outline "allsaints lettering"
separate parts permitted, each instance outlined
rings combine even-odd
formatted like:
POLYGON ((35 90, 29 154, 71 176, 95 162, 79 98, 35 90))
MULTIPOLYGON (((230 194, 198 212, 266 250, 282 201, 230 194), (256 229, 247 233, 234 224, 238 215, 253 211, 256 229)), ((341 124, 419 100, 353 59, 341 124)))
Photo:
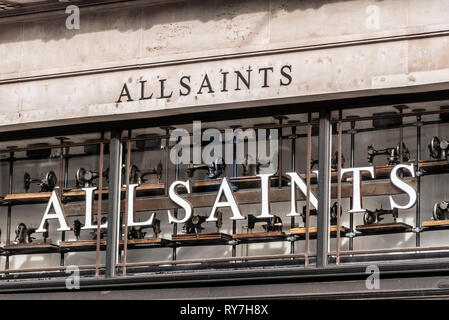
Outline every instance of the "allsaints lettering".
POLYGON ((117 103, 134 101, 139 100, 162 99, 168 99, 176 95, 180 97, 188 96, 192 94, 200 95, 207 94, 213 94, 219 92, 228 92, 245 90, 249 90, 257 88, 268 88, 271 86, 281 87, 288 86, 292 83, 292 65, 286 64, 277 69, 273 67, 262 67, 254 69, 248 67, 240 71, 225 71, 221 70, 215 73, 210 72, 196 75, 184 75, 176 79, 161 79, 159 75, 155 80, 141 80, 135 86, 125 82, 117 99, 117 103))
MULTIPOLYGON (((218 208, 226 207, 230 209, 232 214, 229 219, 234 220, 245 219, 240 210, 239 205, 235 197, 230 184, 227 178, 223 178, 207 221, 216 221, 216 212, 218 208)), ((405 170, 409 171, 412 177, 415 177, 415 172, 413 164, 398 164, 392 170, 390 174, 390 180, 393 185, 408 195, 409 201, 404 205, 400 205, 390 195, 389 198, 391 209, 408 209, 415 205, 417 198, 416 190, 405 181, 400 178, 398 174, 399 170, 405 170)), ((184 210, 184 216, 179 218, 172 215, 168 209, 168 223, 184 223, 191 218, 193 210, 192 204, 187 200, 176 193, 176 189, 181 186, 186 189, 187 194, 191 193, 191 185, 190 181, 175 181, 170 186, 168 195, 170 200, 175 204, 184 210)), ((62 204, 55 191, 53 191, 48 203, 39 227, 36 232, 46 232, 44 225, 47 220, 57 220, 59 224, 57 231, 69 231, 62 204), (49 213, 52 207, 54 213, 49 213)), ((291 191, 290 204, 290 212, 286 216, 296 216, 301 215, 297 212, 296 201, 296 193, 297 187, 303 195, 310 194, 309 202, 314 208, 318 209, 318 204, 317 195, 308 190, 306 184, 297 172, 289 172, 285 174, 290 177, 290 185, 291 191)), ((358 168, 348 168, 342 169, 341 178, 345 175, 352 174, 353 204, 348 212, 365 212, 362 206, 361 197, 361 181, 360 176, 361 172, 368 172, 373 179, 374 173, 373 167, 360 167, 358 168)), ((261 180, 261 211, 259 217, 271 217, 270 202, 270 192, 269 179, 272 174, 259 174, 258 176, 261 180)), ((152 225, 155 217, 154 214, 145 222, 135 222, 134 211, 135 191, 138 184, 130 184, 129 189, 127 203, 128 203, 128 226, 141 226, 152 225)), ((83 229, 95 229, 98 227, 92 224, 92 211, 93 193, 96 188, 82 188, 85 192, 85 221, 83 229)), ((100 228, 106 228, 108 224, 103 224, 100 228)))

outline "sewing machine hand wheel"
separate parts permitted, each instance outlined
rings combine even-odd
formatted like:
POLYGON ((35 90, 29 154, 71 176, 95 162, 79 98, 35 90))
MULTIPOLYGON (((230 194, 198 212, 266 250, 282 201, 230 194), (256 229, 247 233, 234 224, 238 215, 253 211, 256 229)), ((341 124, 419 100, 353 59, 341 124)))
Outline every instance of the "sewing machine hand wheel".
POLYGON ((43 184, 47 186, 48 190, 48 191, 52 191, 56 186, 57 182, 57 178, 55 173, 52 171, 48 171, 50 172, 47 172, 43 180, 42 179, 43 184))
POLYGON ((436 159, 440 158, 441 153, 440 142, 439 138, 435 136, 432 139, 430 144, 429 145, 429 149, 430 155, 431 157, 436 159))

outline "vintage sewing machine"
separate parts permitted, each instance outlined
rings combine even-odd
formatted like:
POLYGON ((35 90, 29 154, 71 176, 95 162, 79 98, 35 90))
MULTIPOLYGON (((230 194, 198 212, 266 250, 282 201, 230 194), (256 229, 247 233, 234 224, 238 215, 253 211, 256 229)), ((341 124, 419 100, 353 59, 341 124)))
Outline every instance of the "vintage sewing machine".
MULTIPOLYGON (((337 225, 337 218, 338 220, 337 211, 338 203, 336 202, 334 202, 330 209, 330 224, 333 225, 337 225)), ((304 225, 306 224, 306 206, 303 206, 303 210, 302 217, 304 225)), ((315 209, 310 209, 309 214, 309 216, 316 216, 317 214, 317 210, 315 209)), ((342 214, 342 209, 340 206, 340 217, 342 214)))
POLYGON ((430 155, 431 158, 436 159, 448 159, 449 151, 449 143, 447 140, 443 139, 440 140, 438 137, 434 136, 428 146, 430 155))
MULTIPOLYGON (((100 239, 103 239, 107 237, 107 229, 103 228, 100 228, 100 239)), ((90 233, 93 240, 96 240, 97 238, 97 233, 98 229, 96 230, 95 230, 90 233)), ((107 217, 103 216, 101 219, 101 225, 105 224, 107 221, 107 217)), ((97 225, 98 221, 96 221, 95 220, 94 225, 97 225)))
POLYGON ((24 175, 24 188, 27 193, 29 189, 30 189, 30 187, 31 183, 35 183, 39 184, 40 190, 40 192, 51 192, 56 187, 57 183, 57 179, 56 174, 52 171, 48 171, 43 178, 34 178, 36 179, 31 178, 30 174, 26 173, 24 175))
POLYGON ((433 219, 436 220, 449 220, 449 201, 442 201, 435 203, 435 204, 433 208, 433 219))
POLYGON ((376 224, 383 220, 382 216, 385 215, 392 215, 393 217, 394 223, 396 223, 396 219, 398 218, 398 208, 395 208, 391 210, 385 210, 381 208, 382 209, 377 209, 374 211, 366 210, 366 211, 364 215, 364 223, 365 225, 369 225, 376 224))
POLYGON ((76 238, 76 240, 79 240, 81 231, 81 229, 83 226, 83 224, 77 219, 76 219, 73 224, 73 225, 72 229, 76 238))
MULTIPOLYGON (((79 188, 85 188, 94 186, 94 185, 93 181, 99 178, 100 177, 100 173, 95 171, 87 170, 83 168, 79 168, 76 173, 76 187, 79 188)), ((103 177, 105 178, 106 182, 109 182, 109 168, 103 172, 103 177)))
POLYGON ((155 218, 152 225, 144 226, 136 226, 129 228, 128 233, 128 240, 144 239, 147 232, 142 231, 149 228, 153 228, 154 238, 157 238, 161 231, 160 224, 160 220, 155 218))
POLYGON ((262 227, 265 231, 266 232, 281 232, 282 230, 283 224, 281 219, 279 216, 273 215, 273 217, 265 218, 260 218, 255 216, 251 214, 250 213, 247 217, 248 223, 247 222, 247 227, 249 230, 253 230, 257 222, 258 223, 263 223, 262 227))
POLYGON ((186 169, 188 178, 192 178, 193 177, 195 172, 199 170, 207 172, 206 174, 208 179, 215 179, 219 177, 223 174, 225 169, 225 165, 223 161, 224 160, 220 158, 209 164, 189 164, 187 170, 186 169))
MULTIPOLYGON (((207 216, 193 215, 192 216, 184 225, 183 230, 188 234, 197 234, 197 238, 203 229, 202 225, 205 221, 206 223, 207 216)), ((223 215, 221 211, 217 211, 216 215, 217 221, 215 221, 215 223, 218 233, 223 223, 223 215)))
POLYGON ((133 165, 131 168, 130 175, 130 179, 131 183, 139 184, 139 185, 143 184, 149 180, 144 178, 144 177, 149 175, 153 175, 157 178, 157 182, 161 182, 160 181, 162 177, 163 167, 161 162, 159 162, 157 166, 155 168, 151 168, 139 170, 137 166, 133 165))
MULTIPOLYGON (((25 223, 19 223, 16 228, 15 231, 16 236, 14 242, 16 244, 29 244, 33 242, 37 238, 31 237, 31 235, 36 232, 36 228, 28 228, 25 223)), ((44 228, 47 231, 43 233, 43 241, 45 244, 49 236, 49 224, 47 220, 44 224, 44 228)))
MULTIPOLYGON (((331 169, 336 171, 337 169, 338 171, 338 151, 336 151, 333 155, 331 159, 331 169)), ((316 166, 320 165, 319 164, 319 160, 311 160, 311 170, 316 166)), ((341 167, 343 167, 345 162, 345 158, 343 154, 341 156, 341 167)))
POLYGON ((263 164, 258 160, 254 163, 249 163, 250 161, 249 162, 250 157, 247 153, 242 164, 242 175, 245 176, 255 176, 260 173, 260 169, 263 168, 267 168, 269 167, 271 162, 269 161, 263 164))
MULTIPOLYGON (((379 150, 373 149, 372 145, 368 146, 368 161, 370 166, 374 165, 373 164, 374 157, 380 155, 387 155, 388 165, 395 165, 400 163, 401 161, 400 144, 399 144, 395 147, 387 148, 379 150)), ((410 154, 408 149, 403 142, 402 147, 402 162, 406 162, 410 160, 410 154)))

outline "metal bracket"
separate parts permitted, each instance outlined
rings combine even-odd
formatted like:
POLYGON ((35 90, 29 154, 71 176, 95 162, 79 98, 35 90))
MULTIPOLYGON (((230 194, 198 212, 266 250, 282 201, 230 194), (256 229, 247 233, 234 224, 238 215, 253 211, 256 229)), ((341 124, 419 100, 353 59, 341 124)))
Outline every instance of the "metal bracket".
POLYGON ((421 227, 414 227, 416 228, 412 228, 412 231, 415 233, 419 233, 424 229, 421 227))
POLYGON ((356 234, 355 232, 351 232, 344 234, 349 238, 353 238, 357 235, 356 234))

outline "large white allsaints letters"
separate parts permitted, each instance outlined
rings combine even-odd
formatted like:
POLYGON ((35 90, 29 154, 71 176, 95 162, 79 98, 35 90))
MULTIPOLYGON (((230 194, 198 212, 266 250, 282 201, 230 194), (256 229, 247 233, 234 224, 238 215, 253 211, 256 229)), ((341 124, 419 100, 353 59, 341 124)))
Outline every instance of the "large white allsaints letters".
MULTIPOLYGON (((92 212, 93 196, 93 192, 98 188, 94 187, 90 187, 92 188, 82 188, 83 191, 85 191, 85 225, 80 229, 84 230, 88 230, 97 229, 97 225, 92 225, 92 212)), ((105 224, 101 225, 100 224, 100 228, 107 228, 107 221, 105 224)))
POLYGON ((415 172, 413 163, 409 165, 403 164, 399 164, 394 167, 390 174, 390 179, 392 184, 407 193, 409 197, 409 201, 406 205, 402 206, 398 205, 390 195, 389 197, 391 209, 397 208, 400 209, 408 209, 412 207, 415 203, 417 199, 417 194, 415 189, 403 181, 399 179, 397 175, 397 171, 402 168, 410 171, 413 178, 415 177, 415 172))
POLYGON ((48 203, 43 217, 40 225, 36 232, 41 233, 48 231, 42 227, 45 225, 46 220, 57 219, 58 219, 60 226, 57 230, 58 231, 70 231, 70 228, 68 227, 66 219, 58 197, 55 191, 52 191, 52 193, 50 199, 48 203), (54 213, 50 213, 50 210, 53 205, 54 213))
POLYGON ((190 181, 176 181, 171 184, 171 185, 169 189, 169 196, 172 201, 183 208, 185 211, 185 218, 181 219, 174 218, 171 214, 169 210, 167 210, 168 218, 169 223, 183 223, 187 222, 190 218, 192 214, 192 205, 186 200, 180 197, 175 191, 176 187, 180 185, 184 186, 189 194, 191 191, 190 185, 190 181))
POLYGON ((239 208, 233 195, 231 189, 231 187, 226 177, 223 179, 214 204, 209 217, 205 221, 217 221, 215 214, 217 208, 222 207, 230 207, 232 212, 232 217, 229 219, 234 220, 245 219, 241 214, 239 208), (221 202, 220 200, 223 193, 227 201, 221 202))
POLYGON ((348 168, 343 168, 341 169, 341 173, 340 180, 347 173, 352 172, 353 176, 353 182, 352 180, 353 188, 353 207, 347 212, 352 213, 360 212, 361 213, 366 211, 367 210, 361 208, 361 194, 360 190, 361 186, 361 178, 360 173, 364 171, 368 171, 373 179, 374 177, 374 167, 370 166, 371 167, 348 168))
POLYGON ((270 173, 272 174, 257 174, 257 176, 261 178, 261 194, 262 198, 261 205, 261 212, 259 216, 256 217, 260 218, 270 218, 274 216, 270 213, 271 209, 269 195, 269 190, 270 184, 269 186, 270 177, 274 174, 270 173))
MULTIPOLYGON (((296 172, 290 172, 285 174, 290 177, 291 196, 290 198, 291 202, 291 206, 290 213, 286 215, 289 216, 297 216, 301 215, 297 212, 296 197, 296 192, 295 187, 298 186, 301 192, 306 196, 307 194, 307 186, 306 184, 296 172)), ((318 201, 316 197, 311 192, 310 195, 310 202, 315 209, 318 209, 318 201)))
POLYGON ((155 217, 155 213, 154 212, 151 216, 147 221, 143 222, 134 222, 134 205, 133 207, 135 196, 135 188, 139 185, 137 184, 131 184, 129 185, 128 196, 128 208, 127 223, 128 227, 130 227, 152 225, 155 217))

